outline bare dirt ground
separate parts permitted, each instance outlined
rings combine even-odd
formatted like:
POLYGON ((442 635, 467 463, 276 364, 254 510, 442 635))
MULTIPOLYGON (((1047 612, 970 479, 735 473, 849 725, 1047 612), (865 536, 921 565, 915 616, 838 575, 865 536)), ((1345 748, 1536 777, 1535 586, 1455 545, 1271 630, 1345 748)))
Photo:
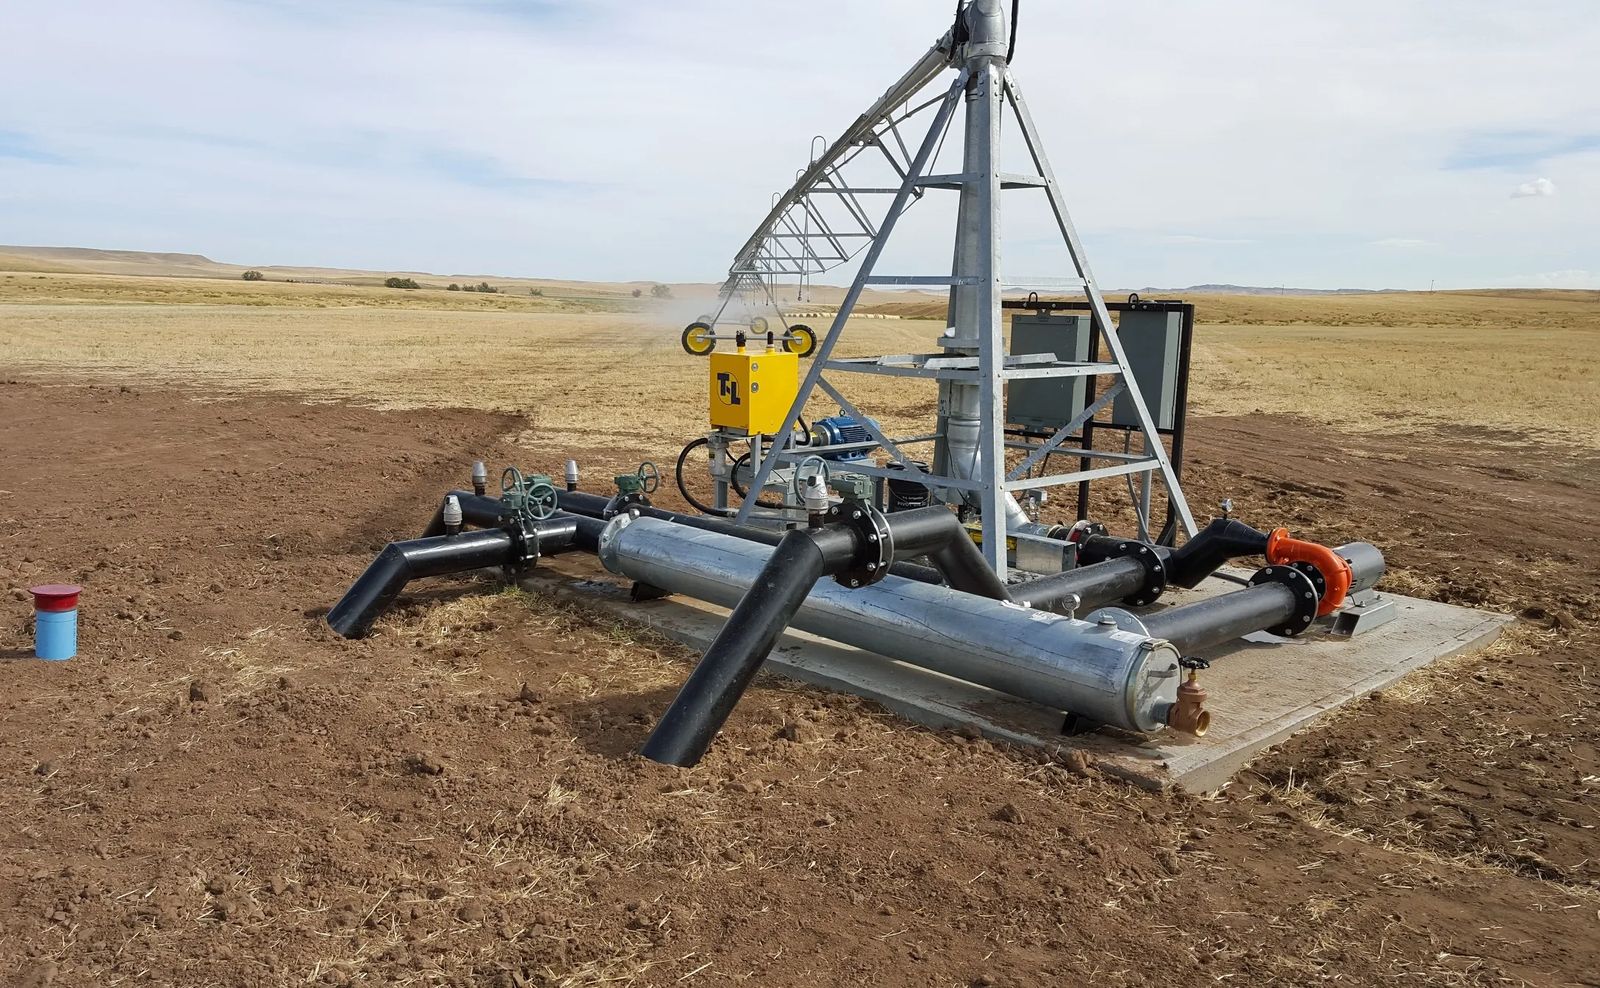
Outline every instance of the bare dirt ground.
POLYGON ((1196 419, 1189 473, 1197 505, 1232 495, 1241 513, 1321 538, 1373 537, 1397 566, 1392 589, 1523 614, 1501 645, 1411 678, 1282 746, 1215 799, 1130 790, 1077 761, 917 728, 862 702, 768 681, 744 700, 711 756, 695 770, 666 769, 631 756, 695 658, 682 649, 488 583, 454 579, 419 588, 362 643, 332 637, 320 617, 386 540, 413 535, 473 457, 553 469, 567 453, 611 462, 534 417, 472 410, 379 410, 271 396, 69 383, 42 370, 0 387, 0 587, 70 579, 85 584, 81 657, 58 665, 29 660, 27 603, 7 597, 0 627, 0 823, 0 985, 813 985, 1600 984, 1600 729, 1594 714, 1600 544, 1591 524, 1600 459, 1591 447, 1540 445, 1477 427, 1411 427, 1345 437, 1301 418, 1253 415, 1196 419))

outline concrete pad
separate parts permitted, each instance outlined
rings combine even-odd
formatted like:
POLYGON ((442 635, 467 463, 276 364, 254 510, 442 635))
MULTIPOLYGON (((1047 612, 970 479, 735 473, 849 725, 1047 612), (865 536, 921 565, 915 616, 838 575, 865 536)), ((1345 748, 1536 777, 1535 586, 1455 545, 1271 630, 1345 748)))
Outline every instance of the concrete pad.
MULTIPOLYGON (((1434 660, 1487 646, 1511 618, 1436 602, 1384 594, 1397 607, 1396 619, 1350 638, 1333 636, 1321 625, 1295 641, 1261 634, 1200 653, 1214 664, 1200 678, 1210 696, 1211 730, 1198 740, 1168 731, 1151 738, 1109 730, 1069 737, 1062 735, 1063 713, 802 631, 787 631, 769 659, 768 669, 796 680, 869 698, 911 720, 933 727, 970 726, 1000 740, 1053 748, 1080 748, 1093 756, 1102 769, 1153 789, 1175 784, 1198 792, 1218 789, 1255 755, 1307 726, 1327 712, 1385 686, 1434 660)), ((629 596, 630 581, 616 577, 578 577, 561 573, 558 559, 527 574, 525 586, 585 601, 618 618, 641 623, 691 647, 704 650, 720 630, 728 613, 724 608, 679 596, 635 603, 629 596)), ((1166 607, 1237 589, 1237 584, 1215 577, 1193 591, 1175 591, 1162 600, 1166 607)))

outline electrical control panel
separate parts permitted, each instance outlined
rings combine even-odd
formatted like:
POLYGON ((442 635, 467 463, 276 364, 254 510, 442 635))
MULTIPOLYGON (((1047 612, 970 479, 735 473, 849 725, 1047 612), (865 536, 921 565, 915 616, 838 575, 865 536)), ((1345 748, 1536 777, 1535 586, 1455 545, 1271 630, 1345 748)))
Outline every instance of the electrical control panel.
MULTIPOLYGON (((1008 384, 1007 422, 1052 431, 1068 423, 1085 407, 1086 379, 1081 376, 1016 380, 1008 384)), ((1012 320, 1010 354, 1017 355, 1052 353, 1059 361, 1084 362, 1088 361, 1091 325, 1088 315, 1038 314, 1017 314, 1012 320)))

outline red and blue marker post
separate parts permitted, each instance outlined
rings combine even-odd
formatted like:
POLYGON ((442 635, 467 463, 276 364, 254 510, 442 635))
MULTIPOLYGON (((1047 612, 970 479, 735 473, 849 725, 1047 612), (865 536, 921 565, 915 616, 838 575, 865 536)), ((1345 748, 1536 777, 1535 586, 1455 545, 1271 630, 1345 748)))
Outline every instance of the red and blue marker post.
POLYGON ((61 661, 74 657, 77 649, 77 616, 78 601, 82 588, 76 585, 50 584, 30 588, 35 604, 35 654, 40 659, 61 661))

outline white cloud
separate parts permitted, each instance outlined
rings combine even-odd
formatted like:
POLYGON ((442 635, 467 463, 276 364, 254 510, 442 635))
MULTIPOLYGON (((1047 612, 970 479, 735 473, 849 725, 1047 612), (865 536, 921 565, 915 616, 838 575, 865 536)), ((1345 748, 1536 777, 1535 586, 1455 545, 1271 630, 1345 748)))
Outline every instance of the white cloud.
POLYGON ((1399 249, 1414 249, 1437 246, 1431 241, 1421 239, 1399 238, 1385 238, 1370 242, 1370 246, 1382 248, 1399 249))
POLYGON ((1556 187, 1550 179, 1542 177, 1520 185, 1511 193, 1511 198, 1548 197, 1556 195, 1556 187))

